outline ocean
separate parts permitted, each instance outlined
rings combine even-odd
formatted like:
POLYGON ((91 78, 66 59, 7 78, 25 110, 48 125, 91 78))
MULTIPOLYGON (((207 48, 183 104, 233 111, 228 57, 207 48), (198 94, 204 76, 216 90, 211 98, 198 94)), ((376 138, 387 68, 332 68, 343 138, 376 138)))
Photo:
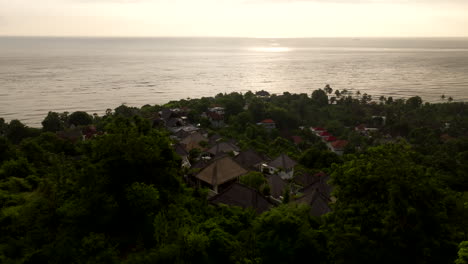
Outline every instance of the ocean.
POLYGON ((7 121, 18 119, 30 126, 38 127, 48 111, 69 112, 80 110, 101 115, 109 108, 113 109, 122 104, 139 107, 146 104, 162 104, 172 100, 213 96, 219 93, 240 92, 265 90, 271 93, 309 93, 328 84, 335 89, 344 89, 371 94, 376 101, 381 95, 405 98, 417 95, 430 102, 442 102, 441 95, 450 96, 456 101, 468 101, 468 38, 318 38, 296 39, 242 38, 66 38, 44 37, 0 37, 0 116, 7 121))

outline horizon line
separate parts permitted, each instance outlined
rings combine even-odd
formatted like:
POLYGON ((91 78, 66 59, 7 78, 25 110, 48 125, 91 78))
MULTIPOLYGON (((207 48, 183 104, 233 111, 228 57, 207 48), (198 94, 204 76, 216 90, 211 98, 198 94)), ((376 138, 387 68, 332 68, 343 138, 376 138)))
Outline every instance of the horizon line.
POLYGON ((30 38, 221 38, 256 39, 303 39, 324 38, 322 39, 331 38, 346 38, 357 39, 364 38, 362 39, 382 38, 380 39, 386 38, 390 39, 391 38, 395 39, 398 38, 402 39, 409 38, 418 38, 422 39, 427 38, 468 38, 468 35, 464 36, 308 36, 300 37, 264 36, 255 37, 249 36, 190 36, 186 35, 174 36, 134 36, 127 36, 123 35, 119 36, 105 35, 0 35, 0 37, 7 37, 30 38))

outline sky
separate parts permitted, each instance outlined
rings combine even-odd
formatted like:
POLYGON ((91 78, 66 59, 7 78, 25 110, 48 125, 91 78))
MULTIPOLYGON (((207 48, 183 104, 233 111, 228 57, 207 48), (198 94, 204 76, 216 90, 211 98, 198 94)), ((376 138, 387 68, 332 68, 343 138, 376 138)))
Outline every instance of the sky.
POLYGON ((468 0, 0 0, 0 36, 132 36, 145 37, 168 36, 258 37, 435 37, 455 37, 459 36, 468 37, 468 0))

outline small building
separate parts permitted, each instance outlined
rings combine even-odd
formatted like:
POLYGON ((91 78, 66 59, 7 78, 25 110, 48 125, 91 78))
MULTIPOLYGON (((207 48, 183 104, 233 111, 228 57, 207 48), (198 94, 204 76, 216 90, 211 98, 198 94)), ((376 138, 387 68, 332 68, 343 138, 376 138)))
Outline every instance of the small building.
POLYGON ((238 164, 229 156, 225 155, 225 156, 218 158, 214 159, 210 164, 205 167, 195 176, 199 183, 209 187, 216 193, 220 190, 237 181, 240 176, 246 174, 248 171, 238 164))
POLYGON ((303 141, 302 137, 298 136, 291 136, 291 138, 294 143, 294 144, 298 145, 302 143, 303 141))
POLYGON ((312 127, 310 128, 311 132, 312 132, 318 136, 319 136, 319 134, 327 130, 323 129, 325 128, 319 127, 312 127))
POLYGON ((256 124, 262 126, 267 129, 274 129, 276 128, 276 124, 274 120, 270 119, 266 119, 256 124))
POLYGON ((211 204, 225 204, 231 206, 237 206, 245 209, 250 208, 254 210, 259 214, 269 210, 274 206, 269 200, 256 190, 245 185, 238 183, 234 183, 229 187, 222 192, 208 199, 211 204))
POLYGON ((212 147, 205 152, 207 152, 213 156, 216 156, 224 154, 228 154, 232 153, 235 156, 239 153, 240 149, 235 145, 229 142, 218 142, 212 147))
POLYGON ((328 175, 322 177, 320 177, 318 181, 298 191, 303 194, 294 200, 295 203, 301 203, 309 205, 311 207, 310 214, 318 217, 330 212, 332 211, 328 204, 332 202, 331 193, 331 186, 327 183, 329 179, 328 175))
POLYGON ((236 162, 245 168, 249 170, 260 170, 262 163, 263 163, 268 160, 268 158, 258 153, 251 149, 245 151, 243 151, 238 154, 234 159, 236 162))
POLYGON ((184 145, 182 144, 176 144, 174 147, 175 152, 181 157, 182 161, 182 162, 181 166, 186 168, 190 168, 191 166, 188 156, 189 156, 188 152, 186 150, 184 145))
POLYGON ((274 174, 267 177, 267 181, 270 188, 270 195, 276 199, 282 200, 283 196, 285 192, 288 188, 288 183, 284 180, 277 174, 274 174))
POLYGON ((293 160, 288 156, 286 154, 282 154, 275 159, 267 164, 262 164, 262 171, 267 170, 268 174, 273 174, 277 173, 282 179, 292 179, 292 178, 294 174, 294 168, 297 164, 297 162, 293 160))
POLYGON ((294 180, 293 178, 294 183, 298 184, 304 187, 315 183, 319 181, 321 177, 325 177, 327 175, 323 172, 319 172, 314 174, 304 173, 296 173, 296 175, 294 175, 294 180))
POLYGON ((202 147, 198 144, 203 141, 207 141, 207 138, 203 136, 200 132, 197 131, 189 135, 182 140, 181 141, 180 143, 184 144, 187 152, 188 152, 193 149, 196 148, 202 149, 202 147))
POLYGON ((348 141, 344 140, 337 140, 328 144, 330 150, 335 153, 339 155, 343 155, 344 151, 346 147, 349 143, 348 141))

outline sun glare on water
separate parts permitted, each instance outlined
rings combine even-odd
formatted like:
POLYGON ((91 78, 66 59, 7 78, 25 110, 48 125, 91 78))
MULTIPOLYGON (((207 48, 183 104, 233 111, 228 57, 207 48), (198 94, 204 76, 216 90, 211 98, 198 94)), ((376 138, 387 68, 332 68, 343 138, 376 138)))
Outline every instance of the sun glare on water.
POLYGON ((287 47, 255 47, 250 49, 251 51, 262 52, 287 52, 291 51, 291 49, 287 47))

